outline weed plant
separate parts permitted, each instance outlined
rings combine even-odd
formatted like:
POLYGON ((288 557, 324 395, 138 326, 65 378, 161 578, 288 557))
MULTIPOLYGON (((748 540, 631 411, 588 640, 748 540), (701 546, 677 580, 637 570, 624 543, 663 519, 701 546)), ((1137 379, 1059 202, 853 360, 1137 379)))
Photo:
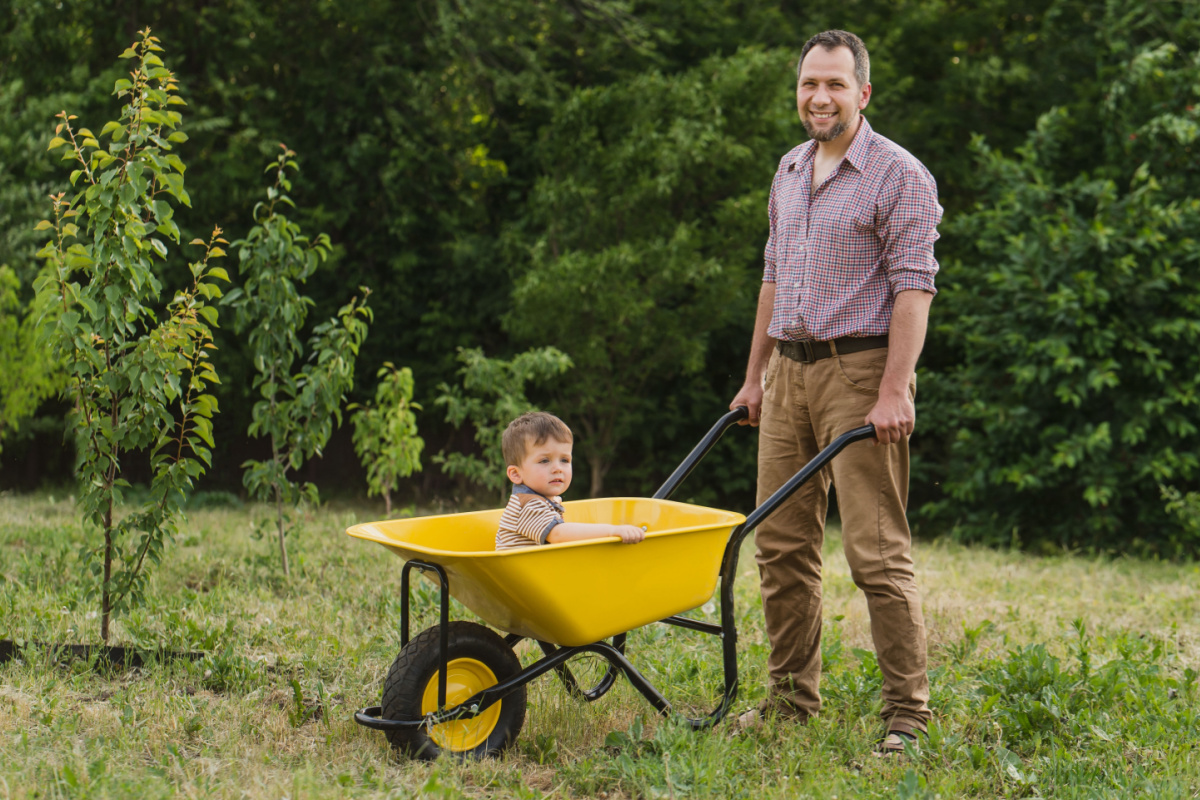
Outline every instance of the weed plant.
MULTIPOLYGON (((754 733, 736 733, 728 722, 708 733, 657 715, 624 680, 595 704, 576 702, 550 674, 530 685, 527 723, 514 749, 501 760, 419 763, 395 759, 382 736, 351 721, 354 710, 378 703, 382 678, 399 648, 398 559, 342 533, 354 521, 382 516, 381 507, 324 508, 301 519, 290 581, 280 576, 268 541, 250 536, 271 509, 228 502, 204 502, 192 507, 170 557, 152 577, 146 607, 114 622, 113 644, 204 652, 200 660, 153 660, 138 670, 111 669, 96 661, 59 665, 54 654, 32 649, 0 667, 0 798, 347 798, 469 797, 724 798, 1195 797, 1200 791, 1200 567, 1147 561, 1044 557, 919 542, 915 555, 925 599, 935 722, 919 754, 880 761, 869 754, 880 733, 880 670, 871 646, 865 603, 851 581, 835 530, 826 547, 823 714, 805 728, 774 721, 754 733)), ((0 495, 0 638, 63 643, 91 643, 96 628, 79 579, 79 527, 70 497, 0 495)), ((659 625, 629 635, 630 657, 681 712, 696 716, 710 711, 721 683, 719 648, 714 638, 659 625)), ((762 697, 766 648, 751 545, 744 554, 737 588, 742 687, 736 709, 748 708, 762 697)), ((437 594, 431 583, 415 583, 415 631, 436 623, 437 594)), ((584 659, 570 664, 581 684, 593 685, 605 671, 604 662, 584 659)), ((715 620, 716 608, 707 605, 690 614, 715 620)), ((517 649, 526 663, 537 654, 524 642, 517 649)), ((471 616, 455 603, 455 618, 471 616)))

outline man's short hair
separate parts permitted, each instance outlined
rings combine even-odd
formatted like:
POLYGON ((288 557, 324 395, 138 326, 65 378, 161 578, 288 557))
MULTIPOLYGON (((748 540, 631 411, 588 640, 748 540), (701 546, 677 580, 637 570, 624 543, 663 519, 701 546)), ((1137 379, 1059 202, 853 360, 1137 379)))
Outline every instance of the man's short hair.
POLYGON ((860 88, 870 82, 870 67, 868 51, 862 40, 855 34, 842 30, 830 30, 819 33, 808 40, 802 50, 797 66, 797 78, 799 78, 802 65, 805 57, 815 46, 821 46, 828 51, 832 51, 839 47, 846 47, 852 52, 855 66, 854 73, 860 88))
POLYGON ((528 412, 510 422, 502 436, 502 450, 506 465, 519 466, 526 456, 530 448, 540 445, 552 438, 557 441, 570 443, 574 441, 570 428, 554 415, 544 412, 528 412))

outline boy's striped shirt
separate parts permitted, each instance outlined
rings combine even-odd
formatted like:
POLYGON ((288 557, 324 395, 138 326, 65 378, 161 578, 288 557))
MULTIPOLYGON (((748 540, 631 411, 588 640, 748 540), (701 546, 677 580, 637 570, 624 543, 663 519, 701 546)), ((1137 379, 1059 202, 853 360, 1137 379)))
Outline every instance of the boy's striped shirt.
POLYGON ((535 492, 524 485, 516 485, 501 518, 495 542, 498 550, 547 544, 547 536, 556 525, 563 523, 564 508, 558 498, 548 498, 535 492))

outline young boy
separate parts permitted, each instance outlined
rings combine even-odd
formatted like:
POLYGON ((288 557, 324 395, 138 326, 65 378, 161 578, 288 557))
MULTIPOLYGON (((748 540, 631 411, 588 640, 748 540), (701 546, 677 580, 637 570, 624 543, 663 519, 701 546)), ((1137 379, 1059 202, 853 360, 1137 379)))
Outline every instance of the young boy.
POLYGON ((507 475, 514 485, 513 493, 501 519, 496 538, 496 550, 618 536, 625 544, 643 541, 644 531, 637 526, 570 522, 564 521, 561 497, 571 483, 573 437, 569 428, 555 416, 542 412, 529 412, 512 421, 503 433, 502 448, 507 467, 507 475))

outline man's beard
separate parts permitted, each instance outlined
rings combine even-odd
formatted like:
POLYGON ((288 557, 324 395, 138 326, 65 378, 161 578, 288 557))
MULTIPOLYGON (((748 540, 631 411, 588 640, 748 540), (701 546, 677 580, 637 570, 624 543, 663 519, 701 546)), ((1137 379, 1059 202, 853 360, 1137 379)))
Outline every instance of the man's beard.
POLYGON ((841 119, 831 128, 827 130, 819 130, 814 127, 808 118, 804 118, 802 123, 807 133, 811 139, 820 142, 828 142, 836 139, 848 130, 848 123, 841 119))

